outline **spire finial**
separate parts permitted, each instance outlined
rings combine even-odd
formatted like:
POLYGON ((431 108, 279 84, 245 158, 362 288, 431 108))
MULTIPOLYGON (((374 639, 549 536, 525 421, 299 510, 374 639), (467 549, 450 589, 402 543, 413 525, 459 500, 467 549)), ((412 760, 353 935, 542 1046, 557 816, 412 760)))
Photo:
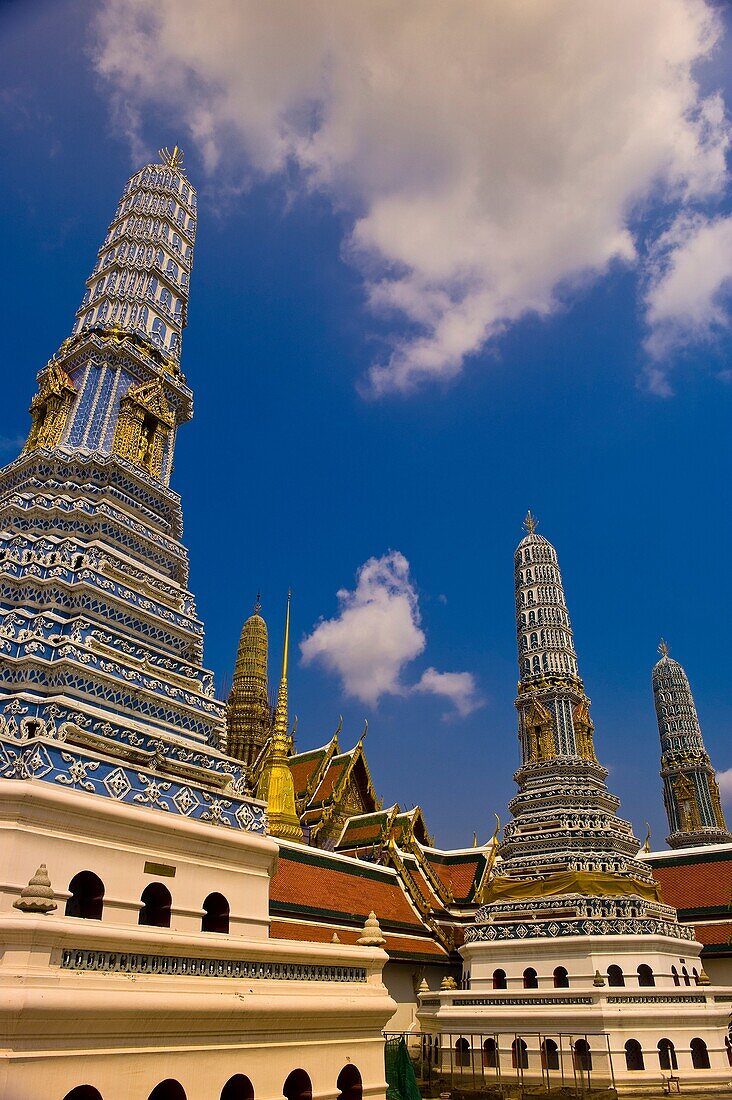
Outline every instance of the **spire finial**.
POLYGON ((159 155, 163 163, 168 167, 175 171, 182 172, 182 164, 184 153, 176 143, 171 152, 166 146, 159 150, 159 155))
POLYGON ((254 608, 254 614, 259 614, 261 610, 261 594, 258 589, 256 597, 254 608))
POLYGON ((531 535, 535 532, 537 525, 537 521, 529 509, 526 515, 523 526, 527 533, 531 535))
POLYGON ((291 595, 291 589, 288 588, 286 614, 283 654, 282 679, 286 681, 287 677, 288 656, 289 650, 290 615, 291 595))
POLYGON ((667 643, 662 636, 658 647, 658 651, 662 657, 667 657, 669 654, 669 647, 667 643))

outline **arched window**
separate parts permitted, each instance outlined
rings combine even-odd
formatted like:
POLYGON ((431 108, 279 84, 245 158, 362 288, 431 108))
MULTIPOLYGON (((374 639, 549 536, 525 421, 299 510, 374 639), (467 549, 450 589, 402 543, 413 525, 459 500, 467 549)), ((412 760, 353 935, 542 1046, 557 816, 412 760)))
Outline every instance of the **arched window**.
POLYGON ((307 1073, 301 1069, 296 1069, 289 1074, 283 1086, 283 1094, 286 1100, 312 1100, 312 1086, 311 1081, 307 1073))
POLYGON ((167 288, 163 288, 161 291, 159 300, 161 304, 169 309, 172 309, 172 295, 171 291, 167 288))
POLYGON ((700 1038, 693 1038, 690 1045, 692 1062, 693 1069, 710 1069, 710 1061, 706 1043, 700 1038))
POLYGON ((470 1066, 471 1060, 470 1046, 467 1039, 460 1037, 455 1044, 455 1060, 458 1067, 470 1066))
POLYGON ((487 1068, 498 1068, 498 1050, 495 1038, 487 1038, 483 1044, 483 1051, 482 1056, 483 1066, 487 1068))
POLYGON ((676 967, 672 965, 671 971, 673 982, 675 986, 680 986, 680 979, 678 971, 676 967))
POLYGON ((592 1070, 592 1058, 590 1046, 586 1039, 579 1039, 575 1041, 574 1048, 575 1065, 578 1070, 588 1072, 592 1070))
POLYGON ((538 989, 538 979, 536 970, 533 968, 526 968, 523 973, 523 985, 525 989, 538 989))
POLYGON ((156 316, 153 321, 152 330, 151 334, 154 341, 160 344, 164 344, 167 332, 167 328, 163 321, 156 316))
POLYGON ((686 966, 682 966, 682 972, 684 983, 684 985, 689 986, 691 983, 689 974, 686 966))
POLYGON ((512 1068, 524 1069, 528 1068, 528 1053, 526 1041, 517 1036, 512 1043, 512 1068))
POLYGON ((170 928, 172 896, 162 883, 156 882, 148 885, 144 890, 141 896, 142 906, 139 913, 138 924, 143 925, 170 928))
POLYGON ((177 280, 179 271, 178 265, 171 259, 168 259, 166 267, 166 274, 171 278, 177 280))
POLYGON ((628 1039, 625 1044, 625 1050, 626 1066, 629 1071, 641 1071, 645 1069, 642 1049, 640 1043, 634 1039, 628 1039))
POLYGON ((339 1091, 337 1100, 362 1100, 362 1077, 357 1067, 351 1064, 347 1064, 340 1072, 337 1079, 336 1086, 339 1091))
POLYGON ((569 988, 569 976, 565 967, 556 967, 553 973, 554 981, 554 988, 569 988))
POLYGON ((552 1039, 545 1039, 541 1045, 541 1064, 543 1069, 550 1070, 557 1070, 560 1068, 559 1061, 559 1053, 558 1044, 552 1039))
POLYGON ((699 973, 697 968, 693 966, 692 971, 692 972, 694 980, 694 984, 699 985, 699 973))
POLYGON ((254 1100, 254 1088, 249 1078, 242 1074, 236 1074, 227 1081, 222 1090, 220 1096, 220 1100, 254 1100))
POLYGON ((139 325, 144 327, 147 323, 149 314, 147 306, 143 306, 139 312, 138 319, 139 325))
POLYGON ((661 1038, 657 1045, 660 1069, 669 1071, 678 1069, 677 1059, 674 1045, 670 1039, 666 1038, 661 1038))
POLYGON ((640 964, 637 969, 639 987, 650 987, 655 986, 655 978, 651 967, 646 964, 640 964))
POLYGON ((181 1085, 176 1081, 172 1079, 167 1079, 157 1085, 148 1096, 148 1100, 187 1100, 185 1091, 181 1085))
POLYGON ((229 905, 227 900, 221 893, 210 893, 203 902, 204 916, 202 922, 202 931, 206 932, 223 933, 229 933, 229 905))
POLYGON ((507 989, 507 979, 506 972, 502 969, 498 969, 493 972, 493 989, 507 989))
POLYGON ((70 897, 66 900, 65 915, 87 919, 101 920, 103 911, 104 885, 101 879, 91 871, 85 870, 75 875, 69 884, 70 897))
POLYGON ((732 1041, 729 1036, 725 1036, 725 1047, 729 1065, 732 1066, 732 1041))
POLYGON ((63 1100, 103 1100, 101 1093, 95 1087, 88 1085, 81 1085, 74 1088, 63 1097, 63 1100))
POLYGON ((607 973, 608 979, 608 985, 611 987, 624 987, 625 983, 623 972, 620 966, 613 964, 608 967, 607 973))

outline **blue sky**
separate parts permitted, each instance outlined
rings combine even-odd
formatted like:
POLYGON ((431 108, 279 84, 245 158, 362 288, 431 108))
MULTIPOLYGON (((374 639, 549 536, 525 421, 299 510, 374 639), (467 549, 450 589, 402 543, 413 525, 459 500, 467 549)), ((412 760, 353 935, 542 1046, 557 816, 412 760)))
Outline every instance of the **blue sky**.
MULTIPOLYGON (((173 482, 183 497, 193 588, 207 628, 206 659, 221 686, 231 676, 240 626, 260 588, 273 647, 279 647, 287 587, 293 587, 293 634, 313 659, 292 661, 290 694, 303 749, 326 741, 343 713, 345 744, 354 742, 369 717, 368 755, 377 789, 388 803, 421 804, 440 845, 463 845, 491 834, 494 809, 505 819, 517 762, 513 553, 529 506, 559 553, 583 678, 592 701, 598 753, 642 840, 648 819, 657 845, 665 835, 650 675, 661 633, 690 675, 709 753, 720 772, 731 768, 726 579, 732 532, 728 505, 731 342, 726 320, 730 204, 722 171, 725 125, 717 90, 729 98, 730 47, 725 35, 693 71, 706 109, 704 146, 689 152, 680 128, 666 185, 645 178, 635 159, 613 180, 612 168, 636 142, 641 163, 657 128, 674 129, 664 112, 667 82, 632 87, 629 102, 652 101, 650 113, 602 114, 588 91, 581 121, 608 140, 567 152, 562 104, 537 120, 507 88, 505 109, 517 134, 551 132, 552 143, 526 168, 531 188, 514 184, 517 153, 484 103, 460 110, 460 146, 440 145, 443 117, 420 111, 419 76, 435 59, 414 57, 412 98, 399 96, 404 133, 421 135, 406 163, 403 137, 377 102, 366 126, 360 96, 340 77, 338 27, 326 23, 338 135, 318 144, 326 108, 313 101, 304 77, 294 90, 236 84, 252 46, 242 36, 235 66, 215 50, 249 28, 236 20, 199 44, 190 32, 155 42, 143 0, 90 3, 6 3, 0 10, 0 100, 4 397, 0 418, 1 459, 12 460, 26 432, 35 374, 70 331, 83 286, 127 175, 160 145, 183 144, 190 178, 199 190, 199 230, 182 364, 196 395, 196 419, 180 433, 173 482), (347 612, 375 606, 389 635, 384 668, 362 644, 349 648, 347 612), (481 185, 466 207, 442 182, 458 166, 481 185), (415 690, 427 669, 473 677, 435 691, 415 690), (355 600, 357 572, 393 550, 402 565, 367 571, 355 600), (475 154, 483 124, 496 152, 488 169, 475 154), (357 132, 369 156, 346 156, 339 142, 357 132), (151 36, 130 50, 131 19, 151 36), (543 239, 542 226, 558 219, 568 225, 543 239), (334 642, 316 628, 321 619, 336 625, 334 642), (288 122, 270 142, 273 117, 288 122), (516 223, 497 217, 514 203, 516 223), (592 155, 602 159, 576 184, 592 155)), ((605 31, 604 62, 621 87, 629 64, 654 72, 653 49, 676 7, 668 0, 662 21, 635 27, 632 5, 605 31)), ((587 89, 580 56, 594 48, 580 17, 557 31, 571 45, 562 78, 587 89)), ((547 59, 518 51, 508 13, 501 66, 544 79, 547 59)), ((286 26, 263 26, 263 7, 246 13, 269 41, 271 64, 294 67, 286 26)), ((448 55, 444 67, 444 114, 461 106, 448 55)), ((190 15, 191 0, 156 6, 158 21, 190 15)), ((369 46, 371 31, 353 14, 355 39, 369 46)), ((307 34, 324 34, 315 15, 307 34)), ((692 33, 680 15, 679 38, 692 33)))

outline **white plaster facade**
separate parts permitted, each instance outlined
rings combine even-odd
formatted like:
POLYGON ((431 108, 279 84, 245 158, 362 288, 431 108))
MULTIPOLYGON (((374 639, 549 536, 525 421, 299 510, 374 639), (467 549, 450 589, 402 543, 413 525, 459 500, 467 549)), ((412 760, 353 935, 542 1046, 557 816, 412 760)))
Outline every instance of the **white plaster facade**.
POLYGON ((381 1100, 385 1093, 382 1029, 396 1008, 381 980, 386 954, 377 948, 268 939, 268 883, 279 853, 272 838, 214 826, 31 780, 26 782, 0 781, 0 920, 4 949, 0 965, 0 1016, 5 1049, 0 1070, 0 1095, 16 1100, 61 1099, 77 1085, 94 1085, 104 1100, 145 1100, 159 1082, 172 1078, 183 1087, 187 1100, 217 1100, 230 1076, 244 1073, 253 1084, 256 1100, 282 1098, 284 1081, 293 1069, 304 1069, 311 1079, 313 1100, 336 1098, 338 1073, 349 1063, 359 1068, 365 1097, 381 1100), (104 881, 104 907, 101 921, 64 915, 69 881, 81 870, 92 870, 104 881), (40 863, 47 864, 59 909, 46 915, 21 912, 12 905, 40 863), (170 928, 138 925, 141 890, 159 879, 172 893, 170 928), (225 895, 230 905, 230 933, 201 932, 202 900, 214 890, 225 895), (164 959, 186 960, 186 973, 154 973, 164 959), (191 974, 190 960, 209 960, 217 974, 191 974), (243 962, 255 965, 246 976, 232 977, 226 972, 243 962), (158 873, 146 874, 145 863, 158 864, 158 873), (160 876, 160 864, 175 875, 160 876))

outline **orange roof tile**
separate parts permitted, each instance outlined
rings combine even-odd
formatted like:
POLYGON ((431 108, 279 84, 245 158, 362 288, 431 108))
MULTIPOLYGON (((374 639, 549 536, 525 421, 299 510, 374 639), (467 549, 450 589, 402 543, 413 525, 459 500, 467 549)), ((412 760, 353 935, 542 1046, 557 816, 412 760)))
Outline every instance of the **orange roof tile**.
POLYGON ((732 922, 722 921, 706 924, 699 924, 695 925, 695 935, 697 940, 705 945, 730 944, 732 947, 732 922))
POLYGON ((345 769, 350 762, 350 753, 344 756, 333 757, 329 763, 311 800, 311 805, 322 805, 331 797, 335 788, 345 769))
POLYGON ((718 858, 713 858, 706 854, 688 858, 682 863, 674 860, 651 862, 653 874, 660 886, 663 901, 681 910, 700 910, 732 907, 732 852, 720 853, 718 858))
POLYGON ((296 852, 283 846, 280 850, 278 866, 270 888, 270 906, 273 913, 294 912, 323 912, 361 921, 373 910, 383 925, 399 925, 423 930, 424 926, 408 901, 397 879, 373 867, 355 861, 350 865, 342 860, 329 860, 327 854, 320 850, 316 856, 305 849, 296 852))
POLYGON ((297 798, 305 794, 308 784, 325 757, 326 749, 324 748, 313 752, 292 757, 289 762, 297 798))
MULTIPOLYGON (((318 925, 305 922, 271 921, 270 934, 272 938, 324 943, 332 940, 333 931, 337 932, 340 941, 345 944, 355 944, 361 933, 360 929, 344 929, 340 927, 318 925)), ((430 938, 417 939, 385 932, 385 950, 390 954, 402 954, 436 956, 446 958, 447 954, 438 942, 430 938)))
POLYGON ((429 853, 424 853, 432 869, 444 885, 451 888, 455 901, 464 901, 468 900, 483 871, 485 860, 484 853, 478 852, 474 856, 448 857, 437 857, 429 853))

